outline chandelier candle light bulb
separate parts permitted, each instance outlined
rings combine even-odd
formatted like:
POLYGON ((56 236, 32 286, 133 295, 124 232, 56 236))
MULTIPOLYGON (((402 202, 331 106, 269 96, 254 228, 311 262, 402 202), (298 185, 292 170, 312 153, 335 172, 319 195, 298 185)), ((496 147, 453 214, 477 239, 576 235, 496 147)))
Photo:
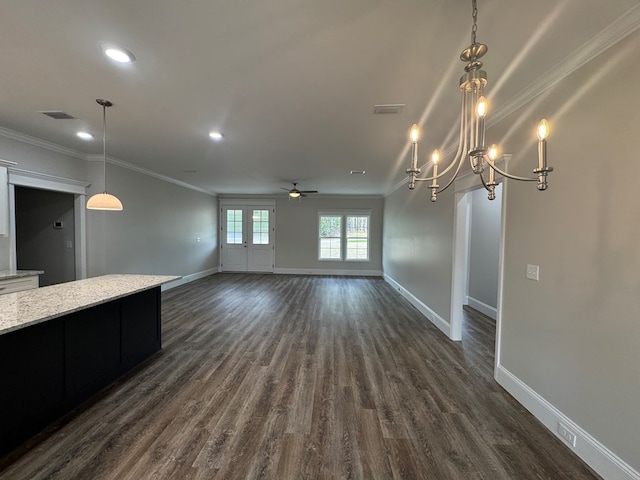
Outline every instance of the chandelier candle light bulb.
POLYGON ((410 130, 410 138, 412 143, 411 164, 410 168, 404 171, 409 175, 409 189, 413 190, 415 187, 415 180, 417 176, 421 173, 421 169, 417 166, 418 157, 417 159, 418 146, 417 142, 419 137, 419 127, 415 123, 410 130))

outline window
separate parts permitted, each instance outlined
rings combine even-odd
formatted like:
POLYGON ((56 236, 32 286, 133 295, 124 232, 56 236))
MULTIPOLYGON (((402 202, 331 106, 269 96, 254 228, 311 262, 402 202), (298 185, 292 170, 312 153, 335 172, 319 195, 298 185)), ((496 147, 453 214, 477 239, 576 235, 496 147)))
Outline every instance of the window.
POLYGON ((252 211, 253 233, 253 245, 269 245, 269 210, 265 209, 255 209, 252 211))
POLYGON ((368 216, 346 216, 346 233, 347 249, 346 260, 368 260, 369 258, 368 238, 369 234, 368 224, 369 218, 368 216))
POLYGON ((342 216, 328 215, 320 215, 319 234, 319 259, 329 259, 342 260, 341 249, 342 216))
POLYGON ((319 213, 319 260, 369 261, 369 224, 370 214, 319 213))

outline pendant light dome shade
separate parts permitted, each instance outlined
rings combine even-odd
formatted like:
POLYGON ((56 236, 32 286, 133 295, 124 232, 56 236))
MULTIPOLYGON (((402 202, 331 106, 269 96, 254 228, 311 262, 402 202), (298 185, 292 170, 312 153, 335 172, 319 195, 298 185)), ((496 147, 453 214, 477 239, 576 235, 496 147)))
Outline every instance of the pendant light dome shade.
POLYGON ((91 196, 87 202, 86 209, 99 210, 119 211, 123 210, 123 206, 119 199, 113 195, 105 192, 91 196))
POLYGON ((106 108, 114 105, 109 100, 97 99, 96 102, 103 107, 103 158, 104 192, 91 196, 87 202, 86 207, 88 209, 95 210, 118 211, 123 211, 123 206, 120 200, 113 195, 107 193, 106 184, 106 108))

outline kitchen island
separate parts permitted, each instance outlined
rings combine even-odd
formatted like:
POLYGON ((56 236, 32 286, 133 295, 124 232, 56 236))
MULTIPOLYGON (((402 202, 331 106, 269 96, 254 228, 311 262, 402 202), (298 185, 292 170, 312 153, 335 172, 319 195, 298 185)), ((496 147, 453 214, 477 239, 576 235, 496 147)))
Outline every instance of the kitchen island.
POLYGON ((160 285, 182 278, 177 276, 134 275, 108 275, 13 293, 0 295, 0 455, 7 452, 108 385, 161 348, 161 334, 160 285))

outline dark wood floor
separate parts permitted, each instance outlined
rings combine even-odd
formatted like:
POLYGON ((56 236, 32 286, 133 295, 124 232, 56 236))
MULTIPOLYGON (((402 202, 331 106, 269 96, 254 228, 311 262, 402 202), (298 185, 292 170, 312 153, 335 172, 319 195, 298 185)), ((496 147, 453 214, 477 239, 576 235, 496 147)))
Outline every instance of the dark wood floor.
POLYGON ((463 342, 450 342, 381 279, 231 274, 218 274, 163 294, 163 351, 33 441, 0 460, 0 479, 351 479, 593 479, 598 478, 559 441, 493 381, 495 325, 488 318, 468 309, 463 342))

